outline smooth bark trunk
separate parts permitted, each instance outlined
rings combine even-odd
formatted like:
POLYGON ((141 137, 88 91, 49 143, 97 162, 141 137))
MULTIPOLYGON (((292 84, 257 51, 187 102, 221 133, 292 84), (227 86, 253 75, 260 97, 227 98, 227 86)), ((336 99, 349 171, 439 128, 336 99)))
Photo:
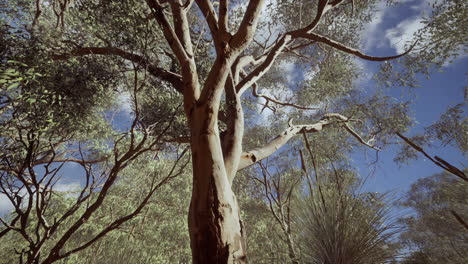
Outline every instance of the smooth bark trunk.
POLYGON ((191 144, 193 164, 193 185, 189 216, 189 226, 193 263, 197 264, 214 263, 246 263, 246 248, 242 223, 240 219, 240 213, 236 198, 232 190, 225 167, 218 129, 216 119, 211 118, 214 113, 212 108, 208 106, 197 106, 192 114, 191 123, 191 144))

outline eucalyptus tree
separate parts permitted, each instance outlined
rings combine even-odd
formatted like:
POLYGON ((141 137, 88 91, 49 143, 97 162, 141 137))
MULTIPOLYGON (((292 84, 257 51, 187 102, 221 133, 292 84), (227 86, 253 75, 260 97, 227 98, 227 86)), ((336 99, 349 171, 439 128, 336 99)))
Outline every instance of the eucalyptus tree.
MULTIPOLYGON (((371 1, 356 2, 343 0, 293 1, 220 1, 198 0, 193 1, 125 0, 121 1, 103 0, 54 0, 46 1, 36 0, 32 5, 30 1, 9 1, 14 8, 6 8, 8 14, 26 19, 13 19, 15 27, 25 26, 32 36, 42 39, 47 43, 49 55, 55 62, 80 58, 101 58, 110 66, 125 72, 130 65, 150 79, 152 98, 163 100, 158 93, 169 94, 181 102, 183 107, 176 119, 186 124, 166 131, 167 141, 189 143, 192 153, 193 185, 189 216, 189 227, 193 263, 247 262, 244 228, 240 217, 238 202, 231 188, 237 172, 273 154, 298 134, 318 132, 337 125, 362 144, 377 149, 376 144, 388 144, 389 131, 404 129, 410 122, 401 106, 376 97, 364 103, 358 99, 352 80, 358 73, 353 70, 352 57, 373 61, 388 61, 408 55, 410 48, 402 54, 385 57, 370 56, 358 50, 361 25, 370 18, 375 4, 371 1), (309 122, 300 126, 292 123, 273 140, 249 150, 243 150, 243 141, 253 141, 245 136, 246 120, 253 113, 243 110, 255 101, 258 96, 267 102, 264 107, 272 109, 282 106, 304 111, 316 110, 313 114, 303 115, 300 122, 309 122), (290 62, 293 60, 311 75, 311 83, 293 87, 291 99, 282 100, 259 91, 259 87, 286 84, 287 74, 281 67, 281 62, 290 62), (360 127, 374 142, 367 140, 351 126, 360 127), (359 116, 368 117, 361 121, 354 117, 359 116), (251 97, 244 94, 249 90, 253 91, 251 97)), ((415 73, 428 71, 431 66, 439 66, 457 50, 462 40, 445 32, 442 27, 446 21, 459 21, 462 16, 456 11, 457 1, 444 1, 429 20, 425 29, 429 34, 418 34, 423 45, 413 46, 416 55, 404 61, 400 73, 394 74, 389 63, 383 65, 380 80, 412 85, 415 73), (441 45, 440 38, 450 41, 450 45, 441 45)), ((151 112, 160 108, 148 104, 141 122, 155 119, 151 112)))
POLYGON ((400 239, 402 244, 412 251, 408 259, 408 263, 418 263, 417 260, 424 261, 424 263, 465 263, 468 259, 464 252, 468 246, 468 235, 466 230, 466 226, 461 225, 459 220, 452 216, 451 212, 456 212, 464 220, 468 215, 467 206, 466 208, 468 187, 466 181, 462 181, 446 172, 444 172, 420 179, 412 185, 400 203, 401 206, 414 210, 413 214, 401 219, 402 223, 406 225, 407 229, 401 234, 400 239))

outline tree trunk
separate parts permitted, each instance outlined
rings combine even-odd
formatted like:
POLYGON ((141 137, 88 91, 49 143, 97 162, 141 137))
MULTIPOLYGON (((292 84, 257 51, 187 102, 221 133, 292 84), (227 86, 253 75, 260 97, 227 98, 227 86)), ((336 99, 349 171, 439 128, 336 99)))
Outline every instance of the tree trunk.
POLYGON ((189 226, 193 263, 197 264, 214 263, 246 263, 246 248, 239 208, 226 172, 216 118, 213 118, 213 109, 207 106, 197 106, 192 114, 191 122, 191 144, 193 164, 193 185, 189 216, 189 226))
POLYGON ((298 257, 295 251, 294 244, 292 239, 291 234, 290 235, 289 233, 285 235, 287 235, 288 253, 290 259, 292 264, 299 264, 298 257))

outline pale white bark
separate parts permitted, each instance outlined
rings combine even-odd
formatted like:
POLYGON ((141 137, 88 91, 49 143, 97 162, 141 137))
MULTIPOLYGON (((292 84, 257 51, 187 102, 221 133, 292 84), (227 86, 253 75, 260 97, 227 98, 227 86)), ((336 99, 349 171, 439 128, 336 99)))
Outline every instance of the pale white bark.
MULTIPOLYGON (((280 135, 264 146, 242 153, 242 141, 244 130, 243 112, 240 98, 243 93, 267 73, 281 54, 303 46, 303 44, 289 47, 296 39, 307 39, 309 44, 317 42, 326 44, 344 52, 369 60, 388 60, 399 56, 380 58, 368 56, 333 40, 311 33, 319 24, 324 14, 343 2, 339 0, 334 1, 320 0, 318 4, 317 15, 311 23, 303 28, 282 34, 272 46, 265 49, 264 53, 256 58, 243 52, 252 41, 264 2, 263 0, 250 1, 237 32, 232 35, 228 31, 229 0, 220 0, 218 13, 210 0, 196 0, 210 30, 216 52, 216 58, 201 90, 198 81, 198 77, 186 13, 188 1, 184 4, 180 0, 168 2, 171 9, 174 27, 169 22, 159 1, 155 0, 146 0, 162 30, 166 39, 182 68, 182 75, 185 110, 191 131, 191 146, 193 157, 193 189, 189 221, 192 251, 194 263, 245 263, 246 252, 243 230, 239 215, 239 209, 231 185, 237 171, 253 164, 274 153, 298 133, 308 133, 321 131, 325 127, 334 123, 342 123, 347 130, 362 143, 372 147, 357 134, 349 125, 350 120, 338 114, 329 114, 316 123, 307 125, 291 125, 280 135), (223 92, 226 96, 226 118, 227 130, 220 136, 218 126, 220 105, 223 92)), ((266 96, 257 93, 253 91, 258 96, 266 96)))
POLYGON ((290 122, 289 127, 279 135, 265 145, 243 153, 242 154, 238 169, 241 170, 254 164, 268 157, 277 151, 295 136, 301 133, 312 133, 321 131, 325 127, 335 123, 342 123, 347 131, 349 132, 363 144, 374 149, 379 150, 379 149, 367 142, 352 129, 348 123, 356 120, 351 120, 343 115, 335 113, 328 113, 321 120, 313 124, 301 125, 294 125, 290 122))

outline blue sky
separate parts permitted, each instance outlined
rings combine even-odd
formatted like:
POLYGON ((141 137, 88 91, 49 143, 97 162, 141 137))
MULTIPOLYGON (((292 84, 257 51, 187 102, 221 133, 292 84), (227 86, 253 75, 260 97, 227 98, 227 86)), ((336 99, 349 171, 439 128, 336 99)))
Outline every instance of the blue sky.
MULTIPOLYGON (((444 67, 442 71, 431 75, 430 79, 420 78, 421 87, 414 90, 414 96, 409 95, 407 88, 394 87, 387 92, 394 97, 403 100, 410 98, 414 100, 411 110, 413 117, 418 123, 405 135, 410 136, 418 132, 422 132, 424 127, 428 126, 437 121, 448 107, 464 102, 464 88, 468 85, 466 71, 468 64, 468 60, 465 53, 453 63, 444 67)), ((395 7, 389 7, 382 3, 379 7, 380 11, 376 12, 373 22, 366 27, 367 40, 364 44, 365 51, 371 54, 381 56, 398 53, 404 51, 404 43, 411 40, 413 34, 422 26, 420 22, 424 13, 427 15, 430 11, 427 5, 435 1, 406 1, 403 5, 395 7)), ((392 162, 399 147, 395 146, 384 150, 379 153, 379 161, 375 167, 368 164, 376 158, 373 153, 368 152, 368 160, 363 152, 354 154, 353 159, 362 177, 371 174, 365 188, 377 192, 392 191, 402 194, 413 183, 419 178, 429 176, 443 170, 421 156, 419 160, 413 161, 408 165, 399 165, 392 162)), ((435 142, 435 148, 425 148, 430 154, 440 156, 455 165, 462 168, 466 165, 466 159, 458 149, 448 146, 441 146, 440 142, 435 142)), ((361 62, 367 72, 377 72, 377 65, 371 63, 361 62)), ((362 84, 366 89, 371 90, 374 84, 369 78, 364 78, 362 84)))
MULTIPOLYGON (((464 58, 449 66, 444 68, 444 72, 432 75, 430 80, 424 80, 420 83, 422 87, 417 89, 414 104, 410 107, 417 124, 405 135, 410 136, 419 132, 423 132, 423 128, 428 126, 437 121, 447 108, 463 102, 464 98, 464 88, 467 84, 465 70, 468 66, 468 59, 464 58)), ((377 191, 388 191, 390 190, 399 192, 408 189, 410 184, 419 178, 429 176, 443 170, 424 158, 413 161, 408 165, 399 165, 394 163, 393 159, 398 150, 397 146, 383 150, 379 154, 379 161, 374 175, 370 178, 367 186, 372 190, 377 191)), ((435 142, 435 147, 424 149, 430 154, 439 156, 462 169, 466 164, 466 160, 462 153, 456 148, 449 146, 442 146, 440 142, 435 142)), ((362 175, 368 174, 372 168, 368 166, 364 155, 356 153, 353 158, 362 175)), ((374 157, 373 154, 369 154, 371 161, 374 157)))
MULTIPOLYGON (((410 109, 412 116, 417 123, 404 135, 411 136, 418 132, 423 132, 423 128, 433 124, 449 107, 464 102, 464 87, 468 85, 465 69, 468 69, 468 61, 466 53, 449 65, 446 65, 442 70, 431 75, 429 80, 421 75, 419 87, 411 91, 405 87, 393 87, 388 90, 388 94, 400 101, 412 100, 414 102, 410 109)), ((377 12, 374 12, 372 21, 366 25, 363 31, 363 37, 362 50, 367 54, 377 56, 389 56, 406 52, 405 43, 412 43, 414 33, 424 26, 421 22, 424 15, 428 15, 431 11, 430 5, 437 0, 403 0, 401 5, 388 6, 384 0, 377 4, 377 12)), ((362 177, 369 177, 364 190, 382 192, 391 191, 402 194, 419 178, 428 176, 442 171, 442 169, 422 158, 412 161, 407 165, 396 164, 393 160, 400 146, 393 146, 380 151, 377 164, 371 165, 375 158, 375 151, 362 148, 355 152, 352 157, 354 164, 362 177)), ((306 78, 294 62, 287 62, 280 66, 288 75, 288 83, 283 86, 278 84, 272 89, 259 89, 262 93, 286 100, 288 96, 293 96, 292 87, 286 87, 306 78)), ((369 62, 356 58, 355 62, 362 68, 365 73, 357 82, 360 88, 371 94, 375 91, 376 84, 372 81, 372 77, 379 69, 379 63, 369 62)), ((462 168, 467 161, 459 150, 449 146, 442 146, 435 141, 435 146, 440 146, 439 148, 425 148, 431 155, 437 155, 462 168)), ((256 120, 257 124, 269 124, 268 118, 272 111, 265 110, 260 117, 256 120)), ((258 110, 263 107, 259 105, 258 110)), ((258 100, 263 103, 263 99, 258 100)))

